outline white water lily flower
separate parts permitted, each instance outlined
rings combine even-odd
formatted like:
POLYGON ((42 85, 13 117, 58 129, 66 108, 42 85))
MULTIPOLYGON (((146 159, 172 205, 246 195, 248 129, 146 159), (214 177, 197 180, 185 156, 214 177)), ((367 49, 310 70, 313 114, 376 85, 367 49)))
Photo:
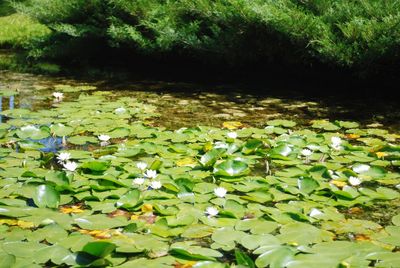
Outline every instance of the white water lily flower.
POLYGON ((58 101, 62 100, 64 96, 65 95, 61 92, 53 92, 53 94, 52 94, 54 98, 58 101))
POLYGON ((162 187, 162 183, 159 181, 152 181, 150 185, 151 188, 154 189, 160 189, 162 187))
POLYGON ((72 172, 76 170, 78 166, 79 165, 75 162, 67 161, 69 162, 67 162, 64 164, 63 165, 65 170, 69 171, 73 171, 72 172))
POLYGON ((98 136, 98 138, 99 140, 105 142, 109 141, 111 137, 107 135, 102 135, 104 134, 98 136))
POLYGON ((147 168, 147 164, 144 162, 138 162, 136 165, 137 168, 141 170, 145 170, 147 168))
POLYGON ((123 107, 118 107, 120 108, 117 108, 113 111, 117 114, 122 114, 126 112, 126 109, 123 107))
POLYGON ((341 147, 342 139, 339 137, 333 136, 335 137, 331 137, 331 144, 332 148, 336 149, 334 150, 339 150, 341 147))
POLYGON ((21 131, 39 131, 39 129, 35 126, 32 125, 29 125, 21 127, 21 131))
POLYGON ((353 186, 357 186, 361 184, 362 182, 360 178, 352 176, 350 176, 348 180, 349 183, 353 186))
POLYGON ((222 198, 225 197, 225 196, 227 192, 228 191, 224 188, 222 187, 218 187, 214 189, 214 194, 218 197, 222 198))
POLYGON ((307 149, 303 149, 301 152, 301 154, 307 157, 312 155, 313 152, 311 150, 307 149))
POLYGON ((236 132, 229 132, 228 134, 227 132, 227 137, 232 139, 236 139, 238 135, 237 134, 236 132))
POLYGON ((310 211, 309 216, 314 218, 320 216, 322 216, 324 213, 319 210, 315 208, 314 208, 310 211))
POLYGON ((218 209, 217 209, 214 207, 208 207, 205 212, 209 217, 212 217, 218 215, 219 212, 218 209))
POLYGON ((64 152, 60 153, 57 157, 59 163, 60 163, 64 162, 70 159, 71 155, 71 154, 67 152, 64 152))
POLYGON ((148 169, 148 171, 147 169, 145 173, 144 171, 144 176, 148 178, 153 179, 157 177, 157 172, 156 170, 152 170, 148 169))
POLYGON ((143 178, 136 178, 133 180, 133 184, 140 185, 142 185, 145 181, 145 179, 143 178))
POLYGON ((358 165, 354 167, 353 166, 353 171, 357 173, 362 173, 367 171, 371 168, 370 167, 369 165, 361 164, 362 165, 358 165))

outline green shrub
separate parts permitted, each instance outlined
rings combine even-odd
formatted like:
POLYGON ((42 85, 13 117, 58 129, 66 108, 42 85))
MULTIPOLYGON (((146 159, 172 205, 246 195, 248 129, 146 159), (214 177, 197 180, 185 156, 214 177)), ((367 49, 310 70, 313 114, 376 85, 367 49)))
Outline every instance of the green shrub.
POLYGON ((280 62, 291 63, 311 62, 316 61, 339 66, 367 69, 379 63, 395 63, 399 60, 400 42, 400 1, 364 0, 215 0, 71 0, 29 0, 23 4, 14 4, 18 10, 33 17, 50 28, 53 32, 48 39, 34 44, 31 54, 38 57, 42 56, 59 57, 68 54, 78 57, 78 54, 89 55, 91 51, 99 52, 93 48, 118 48, 133 54, 156 55, 170 55, 188 57, 233 64, 260 61, 272 63, 280 62))
POLYGON ((19 47, 26 46, 31 43, 35 40, 43 40, 46 36, 50 34, 50 30, 45 26, 38 23, 34 21, 30 18, 26 16, 19 14, 13 14, 8 16, 0 17, 0 46, 10 46, 19 47))

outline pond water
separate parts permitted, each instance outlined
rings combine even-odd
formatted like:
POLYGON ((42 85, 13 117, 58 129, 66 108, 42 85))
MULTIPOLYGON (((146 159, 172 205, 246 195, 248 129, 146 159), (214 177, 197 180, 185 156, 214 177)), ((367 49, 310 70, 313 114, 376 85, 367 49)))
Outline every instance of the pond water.
MULTIPOLYGON (((186 83, 142 80, 124 81, 115 81, 105 80, 91 81, 60 77, 17 73, 2 71, 0 75, 0 87, 4 89, 18 90, 20 95, 2 100, 2 108, 6 109, 10 107, 26 108, 35 110, 52 106, 51 94, 54 90, 54 86, 59 84, 78 85, 94 85, 101 91, 110 91, 114 97, 130 96, 155 105, 160 116, 154 119, 154 125, 161 126, 171 129, 200 125, 219 126, 226 121, 239 121, 249 126, 258 127, 264 127, 266 121, 273 119, 292 119, 301 124, 307 125, 312 120, 319 119, 356 121, 365 126, 380 127, 396 132, 400 131, 400 106, 396 98, 378 98, 374 95, 359 93, 346 94, 334 91, 318 93, 302 92, 302 88, 296 89, 269 87, 238 85, 204 85, 192 83, 186 83)), ((66 100, 72 100, 79 94, 75 93, 67 96, 66 100)))
POLYGON ((321 94, 279 88, 275 86, 217 85, 135 79, 94 81, 61 77, 15 73, 2 71, 0 78, 0 267, 113 266, 123 268, 136 267, 225 268, 229 265, 243 265, 247 267, 296 268, 342 267, 400 267, 400 144, 400 109, 396 100, 349 92, 348 96, 325 92, 321 94), (64 93, 58 100, 52 94, 59 91, 64 93))

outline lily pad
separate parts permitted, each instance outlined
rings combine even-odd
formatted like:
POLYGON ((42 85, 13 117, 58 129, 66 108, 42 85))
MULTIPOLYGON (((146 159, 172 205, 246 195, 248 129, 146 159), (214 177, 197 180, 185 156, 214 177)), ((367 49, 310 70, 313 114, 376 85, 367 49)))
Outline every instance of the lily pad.
POLYGON ((248 166, 245 162, 234 160, 228 160, 216 165, 214 168, 214 174, 217 175, 227 177, 239 177, 247 174, 251 171, 250 170, 248 166))

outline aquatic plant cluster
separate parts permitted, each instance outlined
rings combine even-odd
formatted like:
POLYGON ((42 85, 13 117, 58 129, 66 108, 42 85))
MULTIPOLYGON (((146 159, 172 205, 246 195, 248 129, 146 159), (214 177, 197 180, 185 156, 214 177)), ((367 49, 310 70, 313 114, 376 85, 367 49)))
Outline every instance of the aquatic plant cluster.
POLYGON ((205 0, 198 1, 186 0, 165 1, 161 0, 140 0, 136 1, 124 0, 93 1, 71 0, 28 0, 16 4, 18 11, 29 15, 50 28, 53 32, 30 43, 31 56, 59 57, 66 59, 73 57, 78 59, 90 55, 98 58, 99 53, 104 57, 104 53, 94 48, 118 48, 124 51, 124 57, 133 53, 156 56, 168 54, 173 58, 188 56, 193 59, 204 59, 209 63, 214 61, 233 64, 253 62, 261 59, 263 62, 280 63, 285 62, 289 64, 305 62, 312 63, 316 61, 335 65, 363 69, 374 68, 383 63, 397 63, 398 57, 400 6, 399 1, 385 1, 363 0, 358 1, 336 0, 307 0, 303 1, 285 0, 219 0, 215 1, 205 0))
MULTIPOLYGON (((197 126, 172 130, 152 126, 151 119, 158 115, 155 107, 133 98, 114 98, 110 92, 94 91, 94 87, 58 86, 48 98, 53 104, 51 109, 41 110, 15 109, 3 111, 6 122, 0 125, 0 267, 106 266, 119 267, 286 267, 400 267, 400 215, 397 208, 400 203, 400 155, 399 136, 382 129, 360 127, 357 122, 314 120, 307 126, 297 126, 295 122, 286 120, 267 121, 264 129, 245 126, 238 122, 226 122, 220 127, 197 126), (367 217, 370 211, 383 217, 379 222, 367 217), (69 96, 79 91, 83 92, 76 99, 69 96)), ((18 93, 10 91, 1 91, 2 97, 18 93)))

